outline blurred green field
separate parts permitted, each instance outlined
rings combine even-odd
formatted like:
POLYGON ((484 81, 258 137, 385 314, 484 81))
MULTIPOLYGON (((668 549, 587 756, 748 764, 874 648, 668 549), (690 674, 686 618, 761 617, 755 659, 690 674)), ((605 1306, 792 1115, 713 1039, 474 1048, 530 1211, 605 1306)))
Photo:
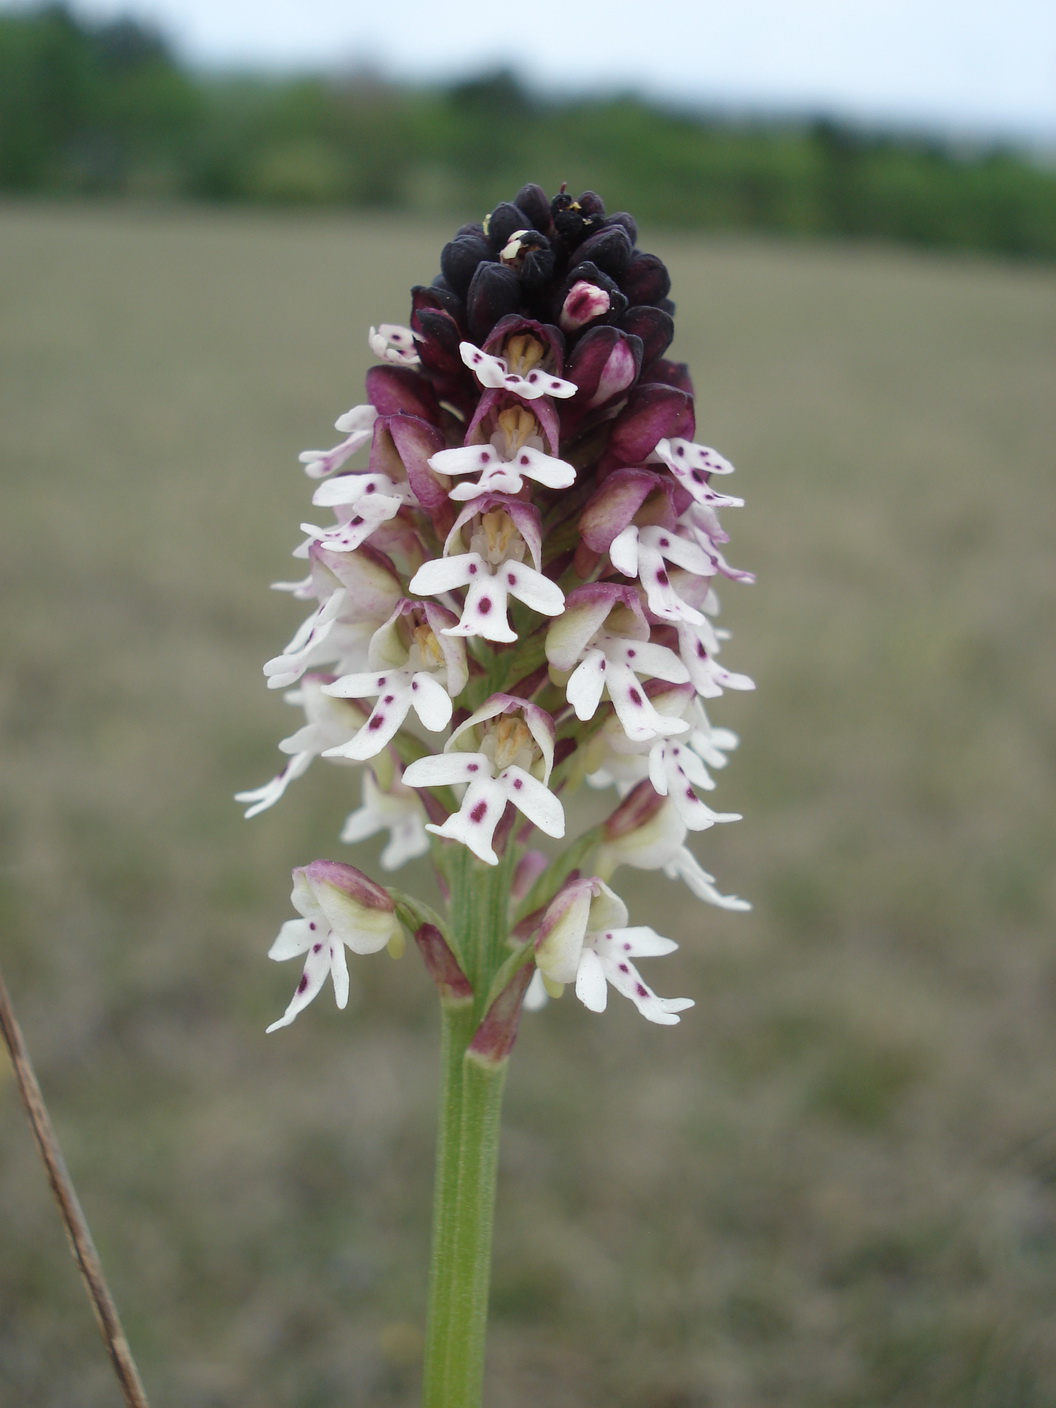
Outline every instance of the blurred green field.
MULTIPOLYGON (((1050 1408, 1056 1401, 1056 964, 1054 949, 1053 353, 1056 282, 1047 271, 845 247, 795 248, 654 236, 642 242, 670 259, 681 327, 675 350, 694 367, 700 436, 734 458, 747 509, 727 515, 733 562, 759 570, 755 588, 726 588, 729 665, 756 676, 757 695, 727 695, 712 714, 744 739, 716 797, 746 820, 704 834, 696 849, 724 888, 755 900, 747 917, 694 906, 670 883, 625 884, 633 915, 682 941, 661 988, 699 1003, 677 1029, 653 1029, 618 1001, 600 1018, 568 999, 525 1021, 510 1077, 498 1233, 488 1408, 1050 1408)), ((293 714, 263 686, 259 665, 286 641, 298 612, 265 585, 284 574, 309 497, 295 452, 327 441, 334 416, 360 398, 368 323, 406 318, 408 285, 431 278, 446 231, 395 221, 0 206, 0 442, 4 477, 2 665, 2 962, 155 1408, 401 1408, 416 1403, 431 1177, 436 1026, 432 995, 415 956, 357 960, 351 1008, 339 1014, 326 994, 292 1029, 264 1038, 291 985, 265 951, 288 910, 289 868, 320 855, 351 858, 333 838, 359 787, 319 763, 274 811, 246 824, 230 795, 270 776, 293 714)), ((9 1077, 0 1074, 0 1403, 11 1408, 107 1408, 118 1401, 9 1077)))

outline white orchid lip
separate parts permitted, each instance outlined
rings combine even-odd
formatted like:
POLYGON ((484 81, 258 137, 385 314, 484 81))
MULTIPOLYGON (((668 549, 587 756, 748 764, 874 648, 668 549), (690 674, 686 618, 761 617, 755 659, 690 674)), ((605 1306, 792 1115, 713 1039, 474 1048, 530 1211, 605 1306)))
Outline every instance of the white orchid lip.
POLYGON ((371 349, 375 356, 398 365, 415 366, 420 364, 420 358, 416 348, 417 336, 411 329, 397 325, 384 323, 377 327, 370 327, 368 341, 371 349))
POLYGON ((285 922, 268 955, 278 961, 305 955, 304 970, 284 1015, 266 1029, 269 1033, 290 1024, 302 1009, 318 994, 327 976, 332 977, 338 1007, 346 1006, 350 984, 344 948, 363 954, 375 952, 399 938, 401 931, 392 899, 387 892, 354 867, 339 862, 317 861, 295 870, 291 901, 301 918, 285 922))
POLYGON ((523 376, 510 370, 505 358, 489 354, 468 341, 462 341, 459 348, 463 361, 473 372, 483 387, 495 390, 504 390, 525 400, 534 400, 546 396, 562 399, 577 395, 578 387, 573 383, 547 373, 540 368, 534 368, 523 376))
POLYGON ((694 1005, 691 999, 662 999, 645 983, 632 960, 637 957, 658 957, 674 952, 679 946, 647 926, 627 927, 628 912, 622 900, 598 877, 568 881, 548 908, 541 921, 536 941, 536 965, 547 989, 557 995, 563 986, 574 981, 577 997, 593 1012, 605 1011, 609 984, 629 999, 648 1020, 661 1025, 673 1025, 679 1021, 678 1013, 694 1005))

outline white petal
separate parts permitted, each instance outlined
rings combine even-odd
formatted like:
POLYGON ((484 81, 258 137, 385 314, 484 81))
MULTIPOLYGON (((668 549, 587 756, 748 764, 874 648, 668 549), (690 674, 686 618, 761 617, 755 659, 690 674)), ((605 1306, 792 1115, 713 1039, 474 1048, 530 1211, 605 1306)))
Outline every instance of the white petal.
POLYGON ((712 558, 698 545, 668 530, 651 527, 644 531, 643 538, 652 547, 657 548, 665 559, 674 563, 688 571, 700 576, 712 576, 712 558))
POLYGON ((633 672, 626 666, 610 662, 607 673, 607 689, 621 724, 628 738, 636 742, 645 742, 657 737, 688 731, 689 726, 686 721, 659 714, 633 672))
POLYGON ((337 698, 353 698, 358 699, 380 694, 394 683, 403 687, 409 682, 404 671, 393 671, 391 675, 374 671, 347 674, 324 686, 322 692, 329 696, 337 698))
POLYGON ((490 445, 480 444, 458 447, 441 451, 429 458, 428 465, 438 472, 448 475, 458 475, 483 471, 490 466, 500 463, 500 458, 496 450, 490 445))
POLYGON ((519 476, 526 476, 548 487, 555 488, 570 487, 576 481, 576 472, 573 466, 565 461, 528 446, 524 446, 510 462, 511 468, 516 470, 519 476))
POLYGON ((637 675, 657 678, 674 683, 684 683, 690 679, 689 671, 673 650, 655 643, 629 640, 621 643, 618 651, 607 651, 612 658, 617 658, 632 668, 637 675))
POLYGON ((309 1004, 319 992, 331 968, 331 945, 337 942, 329 938, 317 940, 308 954, 301 977, 294 995, 282 1017, 265 1029, 268 1033, 290 1024, 302 1009, 309 1004))
POLYGON ((624 953, 636 958, 662 956, 676 951, 679 946, 676 942, 660 935, 649 926, 635 926, 611 930, 613 953, 624 953))
POLYGON ((313 931, 308 920, 301 918, 286 921, 281 928, 279 933, 269 950, 268 956, 278 962, 306 953, 313 941, 313 931))
POLYGON ((492 778, 492 766, 485 754, 452 752, 418 759, 408 765, 403 774, 403 784, 414 788, 455 785, 484 777, 492 778))
POLYGON ((584 721, 594 717, 600 702, 606 681, 607 662, 601 651, 596 649, 590 651, 572 673, 566 684, 566 698, 573 708, 578 719, 584 721))
POLYGON ((390 822, 390 840, 380 855, 380 863, 383 869, 390 871, 400 867, 407 861, 429 853, 429 841, 425 831, 422 814, 406 815, 390 822))
POLYGON ((687 471, 697 470, 707 473, 724 474, 733 472, 734 466, 714 449, 679 438, 661 439, 657 444, 655 452, 681 479, 687 471))
POLYGON ((540 971, 536 969, 525 993, 523 1004, 524 1010, 535 1011, 539 1010, 547 1004, 549 997, 540 971))
POLYGON ((345 434, 358 433, 363 434, 364 440, 368 438, 378 414, 374 406, 369 404, 355 406, 339 417, 335 423, 335 428, 340 432, 345 434))
POLYGON ((607 979, 620 993, 631 1000, 637 1008, 648 1020, 661 1025, 673 1025, 680 1021, 675 1012, 694 1005, 692 999, 662 999, 646 985, 628 957, 605 953, 602 958, 607 979))
POLYGON ((614 567, 622 574, 633 578, 639 575, 639 530, 635 525, 631 524, 617 535, 609 545, 609 557, 614 567))
POLYGON ((453 711, 452 701, 443 687, 435 677, 427 672, 421 671, 413 676, 410 687, 411 693, 411 703, 423 725, 428 729, 435 732, 446 728, 450 721, 453 711))
POLYGON ((546 834, 556 838, 564 837, 565 829, 565 819, 562 803, 544 784, 520 767, 512 766, 505 769, 499 776, 498 781, 504 785, 506 797, 536 826, 546 834))
POLYGON ((268 783, 259 788, 238 793, 235 797, 236 801, 250 804, 244 814, 246 819, 256 816, 276 803, 283 795, 290 782, 302 775, 307 769, 315 755, 314 751, 306 751, 294 755, 280 773, 268 783))
POLYGON ((463 553, 451 557, 434 559, 421 565, 409 584, 409 590, 418 595, 427 596, 444 592, 467 585, 478 573, 490 571, 478 553, 463 553))
POLYGON ((377 756, 395 735, 405 720, 412 701, 410 686, 406 684, 401 688, 394 688, 380 696, 366 722, 349 742, 325 750, 322 757, 345 758, 360 761, 377 756))
POLYGON ((494 831, 504 811, 507 799, 505 790, 497 780, 489 778, 472 782, 467 790, 459 813, 452 814, 441 827, 429 823, 425 829, 437 835, 462 842, 485 863, 496 865, 499 859, 492 846, 494 831))
POLYGON ((536 368, 524 378, 516 377, 517 385, 512 384, 510 375, 505 378, 507 388, 525 399, 537 399, 543 395, 549 395, 563 400, 576 395, 578 390, 576 384, 554 376, 536 368))
POLYGON ((344 944, 333 940, 331 946, 331 957, 330 970, 334 987, 336 1004, 339 1009, 344 1009, 347 1004, 349 992, 349 977, 344 944))
POLYGON ((547 577, 522 563, 509 561, 496 568, 496 579, 502 581, 509 594, 522 601, 538 613, 549 616, 559 616, 564 609, 564 592, 547 577))
POLYGON ((582 953, 576 977, 575 994, 590 1011, 603 1012, 607 1005, 607 983, 604 969, 596 952, 588 947, 582 953))
MULTIPOLYGON (((476 636, 497 642, 511 643, 517 640, 517 636, 510 626, 507 616, 507 585, 504 579, 505 568, 501 567, 496 574, 483 575, 473 580, 466 595, 461 618, 457 626, 444 628, 442 634, 450 636, 476 636)), ((531 572, 518 563, 518 571, 531 572)))
POLYGON ((671 878, 681 878, 688 886, 696 897, 707 902, 732 911, 748 911, 752 907, 750 903, 735 896, 722 896, 714 885, 714 877, 707 873, 688 849, 683 846, 675 855, 665 869, 665 873, 671 878))

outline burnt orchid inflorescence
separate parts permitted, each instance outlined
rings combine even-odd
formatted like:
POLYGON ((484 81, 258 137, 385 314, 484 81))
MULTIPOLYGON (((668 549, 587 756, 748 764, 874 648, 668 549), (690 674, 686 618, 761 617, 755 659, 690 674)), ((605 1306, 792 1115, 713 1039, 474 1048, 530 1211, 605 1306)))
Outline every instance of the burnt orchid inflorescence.
POLYGON ((405 928, 414 934, 445 1001, 476 1003, 476 1050, 498 1058, 508 1050, 524 996, 531 1007, 571 983, 588 1008, 602 1010, 611 984, 653 1022, 673 1024, 689 999, 661 999, 642 979, 632 960, 668 953, 676 946, 647 927, 635 926, 610 883, 618 867, 662 868, 708 903, 744 909, 743 901, 721 896, 686 845, 688 834, 734 818, 704 801, 736 738, 708 721, 704 701, 752 682, 720 665, 714 579, 751 580, 724 560, 718 510, 742 503, 714 487, 733 467, 715 451, 695 442, 694 398, 687 368, 664 357, 674 333, 668 273, 659 257, 637 250, 634 220, 624 213, 607 216, 596 194, 547 196, 531 184, 443 247, 439 277, 413 289, 410 327, 383 324, 368 335, 379 364, 366 375, 366 402, 338 418, 339 444, 301 455, 319 509, 333 511, 333 524, 303 524, 307 577, 278 585, 313 607, 284 652, 264 666, 270 684, 303 710, 305 724, 279 745, 290 759, 273 782, 240 796, 251 816, 273 804, 315 757, 362 768, 362 802, 345 823, 344 842, 386 831, 385 870, 430 851, 450 910, 446 919, 340 862, 318 861, 295 872, 294 904, 301 917, 284 925, 271 956, 307 955, 297 992, 276 1027, 287 1025, 331 976, 341 1006, 349 989, 344 948, 362 953, 401 946, 405 928), (565 801, 582 784, 617 796, 583 835, 568 838, 565 801), (486 912, 470 893, 490 867, 500 879, 486 912), (539 834, 562 843, 550 857, 532 844, 539 834), (370 455, 365 468, 349 468, 361 449, 370 455))

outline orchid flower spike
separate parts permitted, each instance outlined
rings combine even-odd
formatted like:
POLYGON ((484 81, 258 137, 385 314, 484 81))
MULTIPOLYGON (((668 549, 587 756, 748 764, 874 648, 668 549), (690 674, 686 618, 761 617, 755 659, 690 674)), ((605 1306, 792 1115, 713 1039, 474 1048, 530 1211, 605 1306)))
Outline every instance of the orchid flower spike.
POLYGON ((705 800, 737 739, 707 717, 702 704, 753 684, 719 658, 729 635, 716 627, 716 582, 752 580, 727 562, 720 514, 744 502, 726 491, 733 465, 698 437, 689 369, 666 356, 675 331, 667 270, 659 259, 638 249, 635 222, 625 213, 608 214, 595 193, 547 195, 530 184, 480 222, 462 227, 440 254, 440 274, 413 288, 406 322, 375 321, 366 339, 374 358, 362 402, 337 418, 338 444, 301 455, 313 506, 294 554, 302 563, 300 579, 282 584, 309 613, 264 673, 305 719, 280 745, 285 762, 271 782, 239 795, 251 816, 268 810, 317 759, 361 773, 341 839, 352 846, 383 835, 382 869, 430 855, 455 928, 339 861, 316 861, 295 871, 295 919, 284 925, 272 957, 304 956, 304 974, 278 1027, 288 1025, 331 975, 339 1006, 348 996, 346 953, 399 947, 403 924, 412 929, 445 1001, 474 989, 479 1002, 510 963, 505 1000, 481 1024, 479 1052, 506 1050, 525 988, 531 1006, 571 984, 589 1010, 602 1011, 611 985, 653 1023, 674 1025, 690 1000, 661 998, 640 978, 635 961, 671 953, 676 945, 647 927, 630 925, 627 906, 609 885, 620 866, 662 870, 705 902, 737 910, 685 844, 697 832, 738 818, 705 800), (507 888, 489 910, 501 930, 485 955, 456 927, 466 886, 507 888), (568 809, 567 798, 585 781, 587 806, 568 809), (592 807, 582 836, 566 833, 592 807))

